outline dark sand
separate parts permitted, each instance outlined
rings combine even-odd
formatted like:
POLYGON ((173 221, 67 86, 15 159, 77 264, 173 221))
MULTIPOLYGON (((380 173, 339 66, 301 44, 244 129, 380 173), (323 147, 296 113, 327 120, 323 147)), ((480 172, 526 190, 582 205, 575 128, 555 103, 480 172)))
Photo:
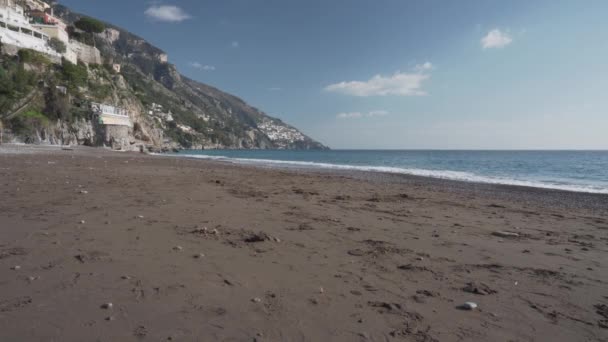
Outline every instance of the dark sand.
POLYGON ((479 341, 608 341, 608 196, 443 181, 391 175, 269 170, 205 161, 112 152, 82 148, 74 150, 0 146, 0 341, 479 341), (464 311, 458 307, 469 300, 478 304, 477 310, 464 311), (511 238, 492 235, 500 230, 518 234, 511 238), (101 308, 110 301, 113 308, 101 308))

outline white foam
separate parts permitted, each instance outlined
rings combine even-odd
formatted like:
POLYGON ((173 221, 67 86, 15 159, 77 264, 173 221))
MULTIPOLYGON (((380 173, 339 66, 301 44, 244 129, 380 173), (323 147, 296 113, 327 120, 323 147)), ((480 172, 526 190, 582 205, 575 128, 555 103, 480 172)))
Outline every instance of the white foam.
POLYGON ((434 170, 377 166, 361 166, 313 162, 259 159, 239 158, 231 158, 224 156, 196 155, 189 154, 176 154, 171 156, 192 158, 217 160, 239 164, 254 165, 272 167, 325 169, 361 171, 411 175, 450 180, 491 184, 510 185, 579 192, 604 194, 608 194, 608 188, 599 186, 571 184, 559 184, 555 183, 486 176, 478 175, 467 172, 444 170, 434 170))

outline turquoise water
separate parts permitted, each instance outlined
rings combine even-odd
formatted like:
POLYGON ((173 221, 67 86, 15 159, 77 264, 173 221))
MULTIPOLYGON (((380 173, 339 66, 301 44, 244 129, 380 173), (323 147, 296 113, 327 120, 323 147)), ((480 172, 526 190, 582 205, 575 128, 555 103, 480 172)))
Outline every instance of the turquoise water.
POLYGON ((354 150, 308 151, 246 150, 190 150, 181 152, 176 156, 217 159, 240 164, 251 164, 269 167, 294 168, 315 168, 397 173, 473 182, 518 185, 583 192, 602 193, 608 194, 608 151, 456 151, 434 150, 354 150))

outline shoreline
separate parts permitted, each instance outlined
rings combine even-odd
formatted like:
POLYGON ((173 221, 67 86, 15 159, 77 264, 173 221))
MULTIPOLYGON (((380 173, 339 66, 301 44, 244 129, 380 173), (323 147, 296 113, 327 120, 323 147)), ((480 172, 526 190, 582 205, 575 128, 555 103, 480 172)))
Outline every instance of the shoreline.
POLYGON ((155 154, 165 156, 217 161, 241 165, 248 165, 266 168, 295 169, 326 170, 340 172, 368 172, 419 177, 479 184, 517 186, 521 187, 582 193, 600 194, 608 195, 608 189, 601 188, 599 189, 583 184, 579 185, 571 184, 560 185, 526 180, 521 180, 471 174, 465 171, 438 170, 379 166, 354 165, 326 162, 268 159, 261 159, 242 157, 230 157, 218 155, 194 154, 189 154, 186 152, 179 153, 155 154))
POLYGON ((475 181, 460 180, 401 173, 361 170, 349 170, 315 167, 305 167, 279 166, 250 163, 240 163, 229 158, 223 159, 193 157, 188 155, 154 154, 152 156, 176 158, 184 158, 205 163, 217 163, 237 167, 251 168, 263 170, 277 170, 296 173, 327 174, 332 174, 352 177, 356 179, 384 182, 388 181, 419 186, 431 186, 436 190, 453 191, 451 192, 464 191, 478 195, 485 194, 491 196, 497 196, 505 200, 525 200, 526 202, 535 201, 543 202, 558 209, 579 208, 584 208, 608 213, 608 194, 592 192, 557 189, 523 185, 479 182, 475 181))
POLYGON ((574 208, 596 211, 600 214, 608 214, 608 194, 512 184, 491 183, 463 180, 459 180, 401 173, 361 170, 346 170, 316 167, 287 167, 249 163, 238 163, 226 157, 226 160, 213 158, 200 158, 195 156, 166 153, 143 153, 132 151, 117 151, 107 148, 80 146, 37 145, 24 144, 2 144, 0 148, 0 156, 3 152, 43 154, 50 152, 66 153, 66 149, 77 153, 84 152, 93 155, 101 154, 129 156, 145 156, 163 158, 182 158, 203 163, 216 164, 261 170, 280 171, 297 174, 325 174, 350 177, 354 179, 375 182, 392 182, 406 184, 421 187, 431 187, 434 191, 464 192, 478 196, 482 195, 503 200, 531 203, 540 203, 558 210, 566 210, 574 208))
POLYGON ((86 148, 25 153, 10 153, 0 146, 0 270, 0 340, 61 341, 221 340, 242 341, 463 341, 521 340, 530 341, 603 341, 608 327, 608 212, 599 208, 606 196, 468 184, 422 178, 362 173, 344 173, 270 169, 183 158, 170 158, 86 148), (479 306, 473 311, 462 310, 461 304, 473 301, 479 306))

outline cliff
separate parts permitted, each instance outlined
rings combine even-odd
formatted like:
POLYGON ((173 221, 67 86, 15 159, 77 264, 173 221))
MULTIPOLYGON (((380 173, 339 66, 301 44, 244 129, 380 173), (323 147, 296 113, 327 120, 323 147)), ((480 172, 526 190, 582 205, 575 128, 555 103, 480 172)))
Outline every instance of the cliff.
MULTIPOLYGON (((71 65, 65 62, 63 66, 4 55, 0 59, 0 78, 14 79, 19 77, 28 79, 12 89, 0 89, 0 112, 5 125, 12 133, 13 139, 19 141, 70 144, 104 145, 119 149, 138 149, 142 144, 150 149, 201 148, 267 149, 322 149, 327 148, 291 126, 256 109, 237 97, 205 84, 199 83, 180 74, 174 65, 170 64, 165 52, 132 33, 107 23, 104 32, 87 37, 86 43, 95 45, 101 54, 103 65, 87 64, 71 65), (87 109, 90 102, 104 103, 127 109, 134 126, 126 130, 114 130, 109 127, 99 127, 87 109)), ((70 26, 83 16, 55 3, 54 12, 70 26)))

